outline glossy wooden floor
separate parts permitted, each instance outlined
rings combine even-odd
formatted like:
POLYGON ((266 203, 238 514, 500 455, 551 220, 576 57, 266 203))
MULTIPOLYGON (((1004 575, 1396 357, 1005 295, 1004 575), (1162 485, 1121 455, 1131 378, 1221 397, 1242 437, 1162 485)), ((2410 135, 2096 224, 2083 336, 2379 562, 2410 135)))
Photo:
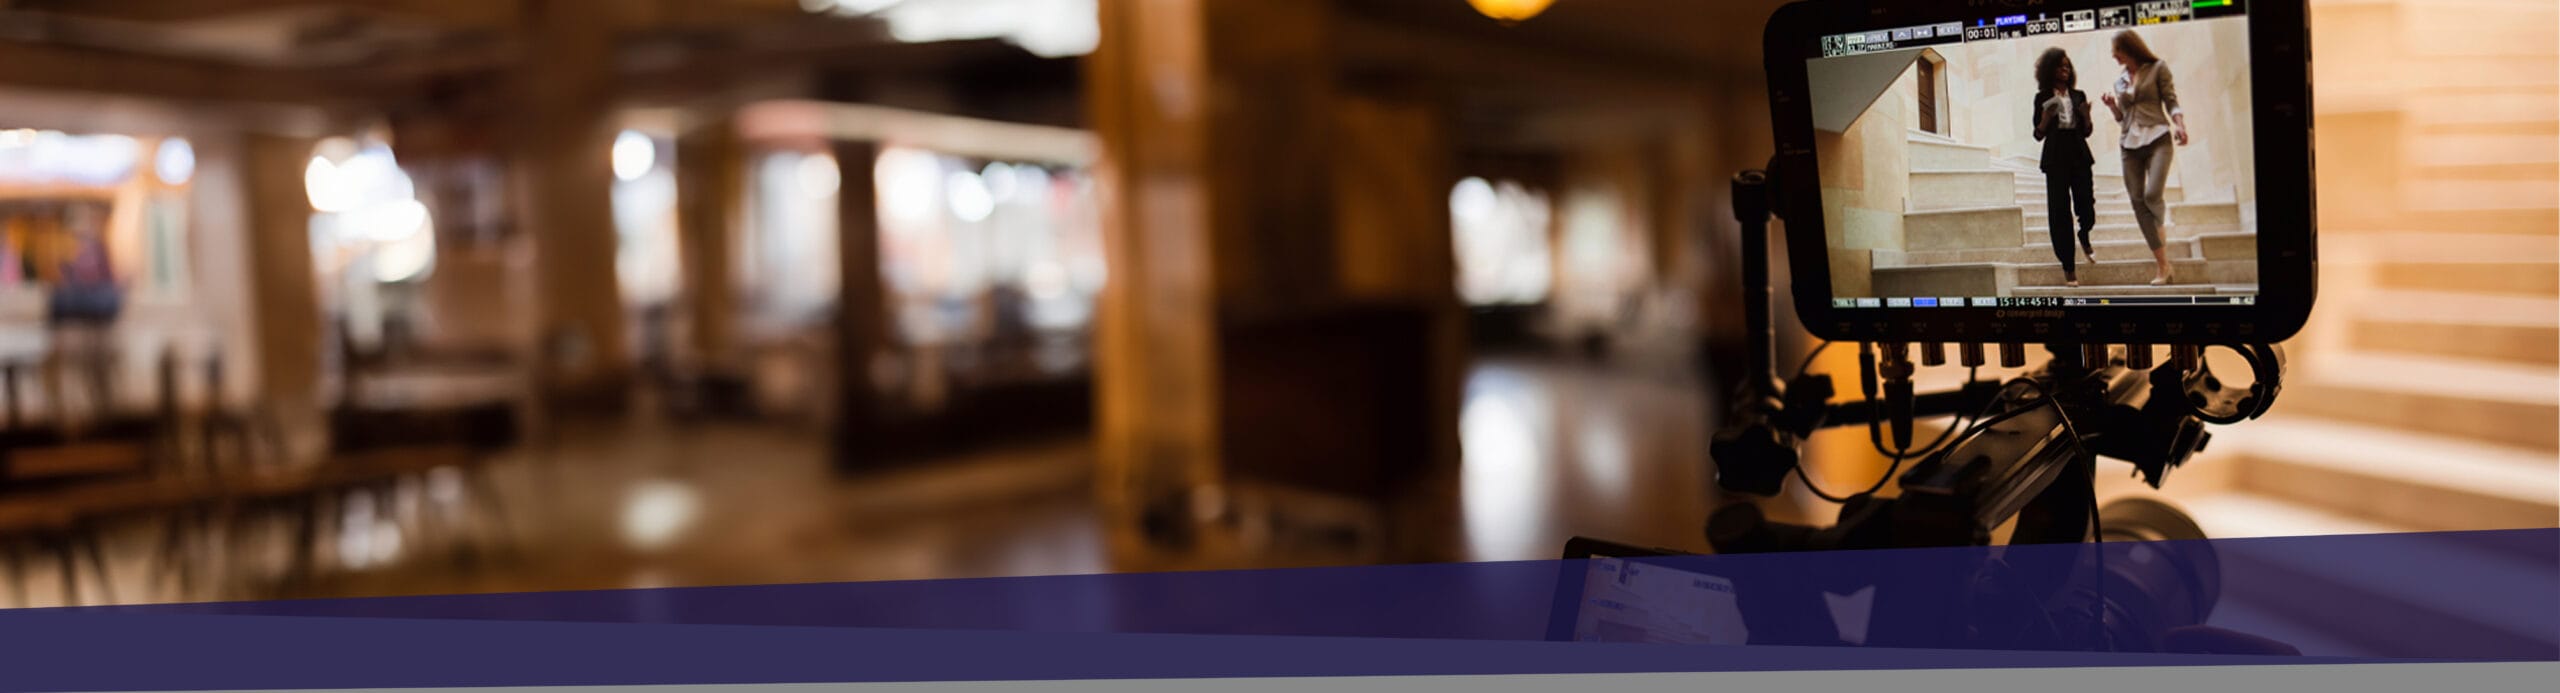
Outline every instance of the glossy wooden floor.
MULTIPOLYGON (((1197 562, 1128 553, 1143 542, 1118 541, 1094 499, 1089 443, 1075 438, 947 459, 849 479, 827 469, 822 437, 769 426, 642 421, 570 431, 556 450, 532 445, 490 468, 499 510, 474 502, 458 479, 430 478, 383 497, 355 500, 336 511, 342 528, 322 542, 321 571, 307 579, 285 581, 273 540, 210 548, 193 559, 212 579, 181 593, 150 556, 157 529, 135 526, 112 536, 110 570, 119 602, 557 590, 1062 574, 1176 567, 1238 567, 1429 560, 1511 560, 1555 557, 1568 537, 1583 535, 1642 545, 1698 550, 1710 496, 1704 452, 1708 408, 1692 378, 1538 360, 1491 360, 1478 365, 1468 381, 1462 424, 1466 461, 1393 509, 1407 525, 1395 551, 1358 539, 1330 544, 1248 538, 1228 560, 1197 562), (486 542, 501 511, 506 542, 486 542)), ((62 604, 53 568, 38 559, 25 573, 23 605, 62 604)))

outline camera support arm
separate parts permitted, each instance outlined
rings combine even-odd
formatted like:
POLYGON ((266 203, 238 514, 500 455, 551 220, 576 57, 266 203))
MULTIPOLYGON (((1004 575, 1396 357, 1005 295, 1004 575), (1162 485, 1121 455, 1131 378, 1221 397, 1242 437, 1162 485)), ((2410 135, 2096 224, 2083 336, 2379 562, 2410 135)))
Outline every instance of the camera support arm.
POLYGON ((1824 427, 1885 423, 1905 434, 1914 419, 1981 411, 1991 417, 1944 450, 1931 454, 1901 476, 1901 498, 1854 497, 1838 525, 1821 530, 1764 523, 1753 505, 1743 504, 1717 514, 1708 531, 1721 551, 1988 544, 1993 529, 2022 513, 2040 521, 2014 537, 2025 541, 2078 541, 2087 529, 2077 512, 2037 511, 2037 506, 2084 506, 2091 495, 2087 481, 2098 455, 2132 462, 2153 487, 2210 441, 2199 415, 2226 424, 2263 414, 2278 390, 2283 352, 2271 346, 2236 347, 2255 367, 2258 383, 2243 389, 2228 388, 2205 367, 2194 348, 2180 347, 2170 367, 2151 368, 2147 358, 2111 359, 2103 347, 2051 344, 2052 362, 2007 384, 1973 383, 1958 391, 1915 395, 1890 390, 1886 401, 1833 404, 1834 389, 1827 376, 1811 375, 1782 384, 1774 370, 1775 335, 1770 306, 1768 174, 1747 170, 1733 180, 1734 209, 1742 230, 1745 323, 1749 334, 1743 379, 1727 421, 1710 442, 1720 487, 1757 496, 1775 496, 1800 462, 1799 442, 1824 427))

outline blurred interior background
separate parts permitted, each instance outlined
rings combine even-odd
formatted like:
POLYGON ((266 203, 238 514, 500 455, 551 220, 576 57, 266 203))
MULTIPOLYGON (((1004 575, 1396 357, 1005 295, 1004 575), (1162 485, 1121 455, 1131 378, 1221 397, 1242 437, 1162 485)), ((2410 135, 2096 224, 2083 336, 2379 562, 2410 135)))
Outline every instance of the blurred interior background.
MULTIPOLYGON (((6 404, 0 471, 0 605, 21 606, 1553 558, 1572 535, 1696 551, 1717 493, 1705 446, 1740 358, 1738 277, 1726 179, 1769 155, 1758 34, 1775 1, 1562 0, 1526 21, 1497 22, 1502 0, 0 0, 0 352, 6 404)), ((2560 525, 2560 19, 2552 0, 2315 0, 2323 295, 2275 415, 2221 434, 2164 492, 2221 537, 2560 525)), ((1810 476, 1833 490, 1863 487, 1885 468, 1860 434, 1816 438, 1810 476)), ((1835 510, 1792 483, 1773 516, 1825 522, 1835 510)), ((1855 349, 1832 349, 1812 367, 1853 378, 1855 349)), ((1786 353, 1809 350, 1782 306, 1786 353)), ((1924 389, 1963 380, 1948 367, 1922 373, 1924 389)), ((2110 477, 2104 495, 2156 493, 2110 477)))

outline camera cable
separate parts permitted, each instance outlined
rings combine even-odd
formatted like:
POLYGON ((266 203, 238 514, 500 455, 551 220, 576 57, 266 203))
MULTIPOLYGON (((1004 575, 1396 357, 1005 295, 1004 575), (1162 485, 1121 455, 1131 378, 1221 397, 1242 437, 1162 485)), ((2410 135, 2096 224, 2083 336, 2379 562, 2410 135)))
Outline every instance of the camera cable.
MULTIPOLYGON (((1890 461, 1887 470, 1863 492, 1846 496, 1829 493, 1813 482, 1800 463, 1793 470, 1798 480, 1809 492, 1826 502, 1840 504, 1857 495, 1871 495, 1881 491, 1908 461, 1924 458, 1949 447, 1951 440, 1960 440, 1956 432, 1973 428, 1988 408, 1983 412, 1959 419, 1943 431, 1928 444, 1917 449, 1891 450, 1884 445, 1880 417, 1870 417, 1868 427, 1871 446, 1890 461)), ((1866 403, 1871 409, 1875 407, 1877 392, 1871 347, 1862 348, 1862 366, 1861 389, 1866 403)), ((1803 377, 1816 357, 1834 344, 1826 340, 1811 352, 1797 371, 1797 378, 1803 377)), ((1979 381, 1979 367, 1968 368, 1967 387, 1979 381)))

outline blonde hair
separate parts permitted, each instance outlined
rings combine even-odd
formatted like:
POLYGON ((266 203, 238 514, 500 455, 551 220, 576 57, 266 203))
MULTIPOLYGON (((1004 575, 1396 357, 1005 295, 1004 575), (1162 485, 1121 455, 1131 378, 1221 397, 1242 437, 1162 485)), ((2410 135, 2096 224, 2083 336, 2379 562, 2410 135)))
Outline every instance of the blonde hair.
POLYGON ((2113 47, 2115 51, 2131 58, 2136 65, 2144 65, 2159 62, 2159 58, 2149 47, 2146 42, 2134 30, 2128 29, 2117 33, 2113 40, 2113 47))

